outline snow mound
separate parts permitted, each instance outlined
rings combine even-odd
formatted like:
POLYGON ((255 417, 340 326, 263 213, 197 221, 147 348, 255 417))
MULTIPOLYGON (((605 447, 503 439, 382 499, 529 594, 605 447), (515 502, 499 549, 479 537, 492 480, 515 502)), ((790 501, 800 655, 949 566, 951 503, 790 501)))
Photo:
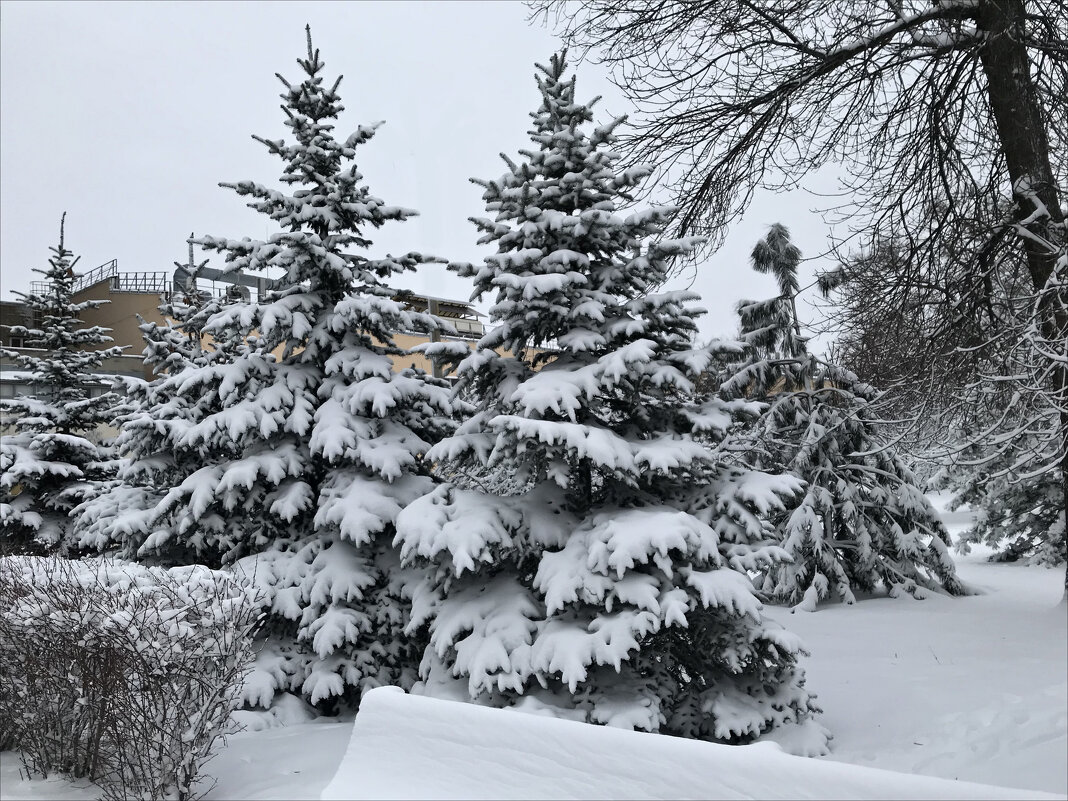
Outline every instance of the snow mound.
POLYGON ((364 696, 347 751, 332 781, 324 789, 321 799, 575 798, 722 799, 1052 799, 1061 797, 1050 794, 920 776, 791 756, 772 743, 731 746, 636 732, 405 694, 397 687, 374 689, 364 696))

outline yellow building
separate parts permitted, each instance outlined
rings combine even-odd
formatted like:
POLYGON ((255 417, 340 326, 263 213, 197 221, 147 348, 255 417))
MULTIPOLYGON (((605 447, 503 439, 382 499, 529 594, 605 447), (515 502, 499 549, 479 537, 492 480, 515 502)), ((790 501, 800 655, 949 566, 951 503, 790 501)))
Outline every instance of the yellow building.
MULTIPOLYGON (((113 260, 77 278, 74 287, 73 301, 106 300, 111 302, 97 308, 84 310, 79 316, 86 326, 101 326, 112 329, 113 345, 127 346, 122 356, 107 359, 99 371, 101 375, 112 376, 150 377, 150 371, 146 370, 141 353, 144 346, 138 327, 137 313, 147 320, 163 321, 157 307, 161 293, 167 290, 167 273, 119 273, 117 261, 113 260)), ((37 350, 28 347, 23 337, 12 335, 11 327, 40 328, 43 322, 23 303, 15 301, 0 301, 0 348, 31 354, 37 350)), ((18 370, 18 365, 0 354, 0 397, 14 397, 15 393, 36 394, 29 379, 18 370)), ((31 292, 47 292, 48 286, 43 282, 33 282, 31 292)), ((91 389, 92 394, 106 392, 107 386, 91 389)))
MULTIPOLYGON (((157 306, 172 292, 187 292, 193 289, 188 268, 180 267, 172 274, 160 271, 146 272, 121 272, 115 259, 78 277, 74 286, 73 301, 105 300, 110 302, 95 308, 84 310, 80 316, 85 325, 110 328, 114 344, 127 348, 123 356, 107 360, 99 372, 103 375, 139 376, 151 380, 151 370, 144 365, 141 353, 144 347, 138 316, 149 322, 164 323, 157 306)), ((473 349, 484 331, 480 313, 467 302, 402 291, 397 298, 415 311, 432 313, 448 321, 457 332, 441 338, 447 341, 461 342, 473 349)), ((263 277, 229 274, 210 269, 202 269, 197 273, 196 292, 218 296, 229 293, 248 299, 265 291, 269 283, 263 277)), ((22 338, 10 335, 11 326, 39 327, 40 323, 23 303, 0 300, 0 348, 30 352, 22 338)), ((15 393, 34 393, 28 377, 20 373, 11 361, 0 356, 0 397, 13 397, 15 393)), ((416 367, 436 375, 441 373, 421 353, 394 360, 394 370, 416 367)), ((398 347, 407 349, 433 340, 425 334, 413 331, 397 333, 394 340, 398 347)), ((45 291, 45 286, 34 284, 32 291, 45 291)), ((210 339, 205 338, 205 346, 210 346, 210 339)))
MULTIPOLYGON (((483 315, 473 308, 469 303, 426 295, 419 295, 403 290, 396 298, 414 311, 432 314, 448 322, 455 330, 457 334, 428 338, 425 334, 417 332, 400 332, 395 335, 394 341, 397 346, 406 350, 429 341, 445 341, 462 342, 473 350, 484 332, 484 328, 479 318, 483 315)), ((402 359, 394 359, 394 371, 410 367, 419 368, 433 375, 440 377, 442 372, 420 353, 414 353, 402 359)))

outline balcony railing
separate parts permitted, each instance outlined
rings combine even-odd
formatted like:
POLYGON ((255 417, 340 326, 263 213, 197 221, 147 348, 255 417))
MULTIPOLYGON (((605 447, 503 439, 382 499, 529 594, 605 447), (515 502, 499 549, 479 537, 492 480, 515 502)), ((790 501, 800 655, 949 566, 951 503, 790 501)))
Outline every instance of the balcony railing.
MULTIPOLYGON (((76 278, 72 292, 77 293, 102 282, 108 282, 112 292, 123 292, 159 294, 168 291, 168 274, 164 272, 149 271, 119 272, 116 258, 76 278)), ((47 294, 50 290, 50 283, 37 281, 31 283, 31 292, 37 294, 47 294)))

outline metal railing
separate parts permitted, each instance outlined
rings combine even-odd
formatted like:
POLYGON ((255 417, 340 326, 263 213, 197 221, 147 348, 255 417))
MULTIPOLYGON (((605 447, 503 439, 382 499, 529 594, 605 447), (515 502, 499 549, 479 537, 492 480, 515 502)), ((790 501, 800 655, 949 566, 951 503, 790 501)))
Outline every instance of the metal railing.
POLYGON ((73 286, 73 291, 77 292, 102 281, 118 277, 117 259, 113 259, 104 264, 78 277, 73 286))
POLYGON ((110 278, 112 291, 159 294, 168 291, 168 274, 164 272, 154 272, 141 271, 137 272, 122 272, 110 278))
MULTIPOLYGON (((72 290, 76 293, 103 282, 109 282, 111 291, 156 294, 168 291, 168 273, 152 271, 119 272, 116 258, 104 264, 76 278, 72 290)), ((31 292, 35 294, 47 294, 51 288, 49 282, 36 281, 31 283, 31 292)))

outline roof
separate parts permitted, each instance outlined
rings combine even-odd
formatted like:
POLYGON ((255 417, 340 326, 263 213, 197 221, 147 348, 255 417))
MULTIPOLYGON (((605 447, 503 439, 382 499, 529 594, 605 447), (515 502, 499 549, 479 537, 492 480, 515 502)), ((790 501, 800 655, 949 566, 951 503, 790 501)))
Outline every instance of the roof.
POLYGON ((414 302, 423 301, 423 306, 427 308, 432 300, 438 307, 436 314, 443 317, 480 317, 485 315, 474 308, 470 302, 454 299, 444 298, 408 290, 398 290, 397 299, 410 304, 414 302))

